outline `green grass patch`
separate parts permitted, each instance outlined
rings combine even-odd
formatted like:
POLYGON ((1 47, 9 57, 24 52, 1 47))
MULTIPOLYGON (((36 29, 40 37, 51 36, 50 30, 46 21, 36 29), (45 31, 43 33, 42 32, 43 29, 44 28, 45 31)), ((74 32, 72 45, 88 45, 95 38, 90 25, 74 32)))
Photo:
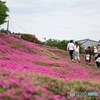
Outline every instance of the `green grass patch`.
POLYGON ((31 49, 27 47, 25 47, 28 53, 36 54, 38 53, 34 51, 34 47, 33 49, 31 49))
POLYGON ((47 63, 43 62, 34 61, 33 63, 35 63, 37 65, 43 66, 47 66, 47 63))
POLYGON ((33 61, 33 63, 37 64, 35 65, 45 66, 56 67, 60 67, 60 64, 58 63, 49 63, 43 62, 33 61))
POLYGON ((56 55, 48 50, 40 48, 41 51, 44 52, 45 55, 49 57, 57 60, 62 59, 56 55))
POLYGON ((5 90, 1 85, 0 87, 0 92, 6 91, 5 90))
POLYGON ((25 47, 24 45, 17 41, 7 40, 8 43, 14 45, 12 46, 20 48, 25 47))
POLYGON ((56 52, 61 53, 65 55, 68 54, 67 51, 60 49, 47 49, 51 52, 53 52, 58 53, 56 52))
POLYGON ((52 66, 56 67, 60 67, 60 64, 58 63, 49 63, 49 66, 53 67, 52 66))

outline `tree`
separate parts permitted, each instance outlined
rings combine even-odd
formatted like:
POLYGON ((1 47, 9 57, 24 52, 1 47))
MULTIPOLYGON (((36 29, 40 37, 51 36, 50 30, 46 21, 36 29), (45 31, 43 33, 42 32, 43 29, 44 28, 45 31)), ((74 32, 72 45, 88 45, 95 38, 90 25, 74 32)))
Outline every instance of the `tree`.
POLYGON ((66 40, 59 40, 53 39, 50 39, 46 40, 46 45, 51 46, 58 47, 60 49, 66 50, 66 48, 68 41, 66 40))
POLYGON ((6 19, 8 16, 7 12, 9 12, 9 8, 6 6, 6 2, 4 1, 0 1, 0 25, 6 22, 6 19))

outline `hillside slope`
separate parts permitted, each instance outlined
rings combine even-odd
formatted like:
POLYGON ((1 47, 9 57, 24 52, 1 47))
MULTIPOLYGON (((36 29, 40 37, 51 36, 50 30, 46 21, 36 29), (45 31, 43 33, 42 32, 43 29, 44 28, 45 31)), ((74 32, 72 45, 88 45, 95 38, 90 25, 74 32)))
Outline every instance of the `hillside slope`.
POLYGON ((22 70, 27 69, 28 71, 37 72, 44 74, 51 75, 67 79, 91 79, 91 76, 93 80, 94 79, 100 80, 100 73, 99 75, 100 70, 91 68, 90 67, 85 65, 83 67, 81 64, 70 62, 70 61, 66 52, 62 50, 56 49, 58 48, 53 48, 45 46, 40 46, 40 45, 29 42, 23 40, 18 38, 11 35, 4 34, 0 34, 0 61, 1 67, 11 68, 14 69, 18 69, 22 70))
MULTIPOLYGON (((55 94, 60 94, 61 97, 61 95, 62 89, 66 88, 67 85, 65 85, 64 81, 72 81, 71 82, 70 84, 74 84, 72 82, 75 81, 75 85, 76 83, 81 87, 81 84, 85 84, 84 81, 86 81, 87 87, 91 84, 93 84, 89 86, 97 86, 96 89, 97 88, 96 90, 100 89, 100 85, 99 87, 98 82, 100 82, 100 69, 95 68, 90 66, 88 66, 83 63, 71 62, 67 53, 68 52, 52 47, 44 46, 37 44, 25 41, 16 37, 12 35, 8 35, 3 33, 1 34, 0 35, 0 75, 1 73, 0 82, 0 90, 2 93, 0 96, 2 98, 5 100, 12 100, 10 99, 3 98, 5 97, 3 96, 8 93, 6 92, 3 93, 3 91, 5 91, 4 87, 2 87, 3 83, 7 85, 5 81, 10 82, 10 80, 13 84, 14 86, 12 87, 19 87, 20 84, 24 88, 23 83, 28 89, 29 87, 30 86, 26 86, 24 82, 25 82, 28 84, 27 82, 32 80, 33 73, 38 73, 39 75, 40 76, 36 75, 37 77, 35 80, 37 79, 41 82, 39 83, 36 81, 34 83, 39 85, 39 86, 43 85, 41 84, 44 83, 44 79, 49 85, 48 84, 48 89, 51 84, 50 84, 48 79, 53 80, 54 84, 53 82, 54 88, 56 89, 56 82, 60 88, 61 84, 63 84, 63 86, 61 90, 53 90, 50 88, 49 90, 51 89, 51 91, 56 91, 55 94), (26 79, 19 84, 19 79, 24 77, 26 76, 26 79), (22 75, 22 76, 21 77, 15 76, 18 74, 18 75, 22 75), (61 79, 63 82, 59 81, 57 81, 61 79), (49 78, 52 77, 56 79, 49 78), (15 78, 17 81, 17 82, 14 80, 15 78), (18 86, 14 85, 15 84, 19 85, 18 86), (77 79, 79 82, 77 83, 77 79), (24 76, 22 74, 26 75, 24 76), (19 78, 17 79, 16 77, 17 77, 19 78), (13 77, 11 76, 14 75, 13 77), (59 91, 61 92, 56 92, 59 91)), ((74 85, 72 85, 68 91, 69 91, 73 90, 74 86, 74 85)), ((59 98, 61 99, 51 99, 54 100, 66 100, 68 99, 63 99, 59 98)), ((43 94, 43 98, 48 98, 50 96, 47 96, 45 97, 43 94)), ((46 99, 36 99, 39 100, 48 100, 46 99)), ((26 98, 30 98, 30 96, 28 94, 29 97, 26 96, 26 98)), ((19 98, 19 100, 24 100, 25 99, 21 99, 19 98)), ((67 98, 65 95, 63 98, 67 98)), ((17 93, 19 90, 16 89, 17 93)), ((33 91, 33 89, 31 88, 32 90, 29 91, 33 91)), ((77 85, 76 84, 75 87, 77 87, 77 85)), ((84 87, 84 89, 82 91, 86 89, 84 87)), ((53 96, 55 95, 51 93, 53 96)), ((49 94, 48 92, 50 92, 48 91, 47 94, 49 94)), ((92 90, 95 90, 95 87, 94 89, 92 90)), ((41 90, 42 92, 44 91, 42 90, 41 90)), ((9 95, 6 96, 9 97, 9 95)), ((16 96, 17 100, 18 100, 18 99, 16 96)))

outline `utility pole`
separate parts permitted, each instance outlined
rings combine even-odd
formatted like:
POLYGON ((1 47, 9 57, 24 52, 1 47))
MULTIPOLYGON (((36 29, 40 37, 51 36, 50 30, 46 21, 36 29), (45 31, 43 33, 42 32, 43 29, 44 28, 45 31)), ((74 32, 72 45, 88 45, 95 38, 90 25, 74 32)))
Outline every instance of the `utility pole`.
POLYGON ((1 32, 1 25, 0 27, 0 34, 1 32))
POLYGON ((9 35, 9 19, 7 22, 7 32, 9 35))

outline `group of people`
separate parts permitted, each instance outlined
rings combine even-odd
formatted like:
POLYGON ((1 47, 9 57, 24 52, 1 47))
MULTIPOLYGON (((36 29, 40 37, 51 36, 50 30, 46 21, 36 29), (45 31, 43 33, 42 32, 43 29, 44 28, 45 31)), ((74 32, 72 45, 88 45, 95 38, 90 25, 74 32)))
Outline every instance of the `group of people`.
MULTIPOLYGON (((80 55, 79 57, 80 48, 77 42, 74 43, 73 40, 70 40, 70 41, 67 46, 67 49, 69 52, 70 57, 71 61, 74 61, 74 59, 80 62, 80 55), (75 56, 74 58, 73 56, 73 52, 75 56)), ((94 46, 94 50, 92 51, 94 51, 94 55, 95 61, 97 67, 100 67, 100 44, 96 45, 98 46, 94 46)), ((85 58, 86 64, 90 63, 91 61, 91 47, 89 46, 84 50, 85 52, 85 58)))
POLYGON ((80 63, 79 50, 79 46, 77 42, 76 41, 74 45, 73 39, 72 41, 71 39, 67 46, 67 50, 69 51, 69 56, 70 54, 71 61, 74 61, 73 53, 75 52, 75 60, 78 60, 80 63))
MULTIPOLYGON (((98 46, 94 46, 93 50, 94 52, 94 56, 95 62, 97 67, 100 67, 100 44, 96 45, 98 46)), ((85 49, 85 53, 86 53, 85 59, 86 63, 92 62, 91 61, 91 49, 89 45, 88 48, 85 49)))

